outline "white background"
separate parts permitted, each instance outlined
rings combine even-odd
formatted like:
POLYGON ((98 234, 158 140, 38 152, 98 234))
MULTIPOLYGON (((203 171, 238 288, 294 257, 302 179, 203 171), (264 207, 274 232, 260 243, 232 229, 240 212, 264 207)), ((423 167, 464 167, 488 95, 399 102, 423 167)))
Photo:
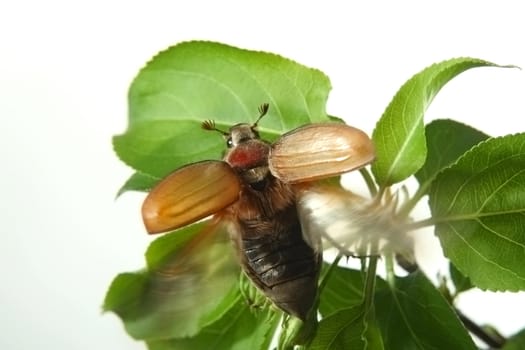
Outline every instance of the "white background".
MULTIPOLYGON (((134 1, 5 1, 0 4, 0 184, 1 219, 0 264, 0 349, 143 349, 142 345, 129 339, 117 318, 111 314, 101 315, 100 307, 108 284, 117 273, 143 267, 143 253, 150 239, 144 232, 139 214, 142 194, 127 194, 114 202, 115 192, 132 172, 113 155, 111 137, 126 130, 126 89, 138 71, 155 53, 181 41, 196 39, 214 40, 245 48, 275 52, 324 71, 331 79, 333 86, 327 111, 369 132, 399 86, 412 75, 431 63, 458 56, 472 56, 503 64, 514 64, 525 68, 525 23, 520 2, 473 2, 371 1, 364 5, 350 5, 346 2, 280 1, 237 2, 229 1, 134 1)), ((478 68, 464 73, 444 88, 428 111, 427 120, 446 117, 464 121, 494 136, 525 130, 525 73, 517 69, 478 68)), ((478 321, 493 321, 507 335, 525 324, 523 295, 491 295, 484 297, 466 295, 462 303, 463 310, 478 321)), ((438 265, 429 254, 428 265, 438 265)))

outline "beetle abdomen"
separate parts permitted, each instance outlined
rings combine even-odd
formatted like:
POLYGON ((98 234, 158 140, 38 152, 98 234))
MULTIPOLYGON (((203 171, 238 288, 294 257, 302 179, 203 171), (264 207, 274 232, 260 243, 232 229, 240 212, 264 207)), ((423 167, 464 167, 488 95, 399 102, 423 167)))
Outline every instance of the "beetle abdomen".
POLYGON ((296 206, 292 205, 281 213, 286 219, 275 218, 271 221, 261 222, 240 221, 241 236, 239 240, 241 260, 244 270, 252 280, 274 304, 286 312, 299 318, 305 320, 308 312, 313 306, 317 291, 317 282, 321 258, 320 253, 316 253, 303 239, 301 228, 296 212, 296 206))

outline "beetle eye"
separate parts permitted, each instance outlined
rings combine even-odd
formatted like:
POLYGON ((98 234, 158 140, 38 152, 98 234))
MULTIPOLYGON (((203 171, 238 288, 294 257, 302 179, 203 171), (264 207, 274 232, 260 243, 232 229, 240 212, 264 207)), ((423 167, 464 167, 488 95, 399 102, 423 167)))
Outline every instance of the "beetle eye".
POLYGON ((226 143, 228 148, 232 148, 233 146, 233 141, 231 137, 228 138, 226 143))

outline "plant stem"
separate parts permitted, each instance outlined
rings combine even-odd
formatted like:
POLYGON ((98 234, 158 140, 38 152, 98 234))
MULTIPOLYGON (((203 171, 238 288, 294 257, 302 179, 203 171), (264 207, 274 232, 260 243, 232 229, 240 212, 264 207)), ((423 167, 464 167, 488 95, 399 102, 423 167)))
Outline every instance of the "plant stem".
POLYGON ((366 168, 361 168, 359 170, 364 179, 369 191, 372 196, 374 196, 377 194, 377 190, 376 186, 372 177, 366 168))
POLYGON ((492 348, 500 349, 505 345, 506 340, 503 336, 499 336, 495 334, 491 334, 487 332, 481 327, 475 323, 461 312, 461 311, 455 308, 455 311, 462 322, 467 329, 474 335, 482 341, 492 348))
POLYGON ((424 186, 420 186, 412 198, 406 202, 405 203, 400 209, 398 213, 400 217, 407 217, 421 199, 423 196, 427 194, 427 186, 422 185, 424 186))
POLYGON ((323 276, 319 284, 319 289, 318 287, 319 293, 321 293, 327 282, 331 274, 335 268, 338 264, 338 263, 343 256, 343 254, 342 253, 338 253, 338 254, 326 272, 323 276))
POLYGON ((393 255, 389 254, 385 256, 386 273, 386 277, 387 283, 391 286, 389 287, 394 287, 395 283, 394 264, 393 260, 394 262, 393 255))
POLYGON ((422 228, 435 225, 438 222, 432 217, 426 219, 405 224, 405 229, 408 231, 416 230, 422 228))
POLYGON ((376 273, 377 266, 378 256, 371 256, 369 259, 369 263, 368 265, 365 283, 364 296, 364 305, 365 313, 368 313, 372 306, 374 293, 375 289, 376 273))

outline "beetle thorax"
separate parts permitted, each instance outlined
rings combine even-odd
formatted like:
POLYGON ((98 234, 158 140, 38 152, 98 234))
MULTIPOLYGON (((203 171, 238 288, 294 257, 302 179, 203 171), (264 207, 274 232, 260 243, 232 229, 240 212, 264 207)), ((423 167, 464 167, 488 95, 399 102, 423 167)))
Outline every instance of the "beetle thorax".
POLYGON ((239 124, 232 127, 230 130, 228 141, 230 148, 225 157, 225 161, 229 163, 236 172, 249 184, 255 184, 264 180, 269 175, 268 164, 268 155, 270 150, 270 146, 267 142, 260 140, 257 132, 253 127, 248 124, 239 124))

